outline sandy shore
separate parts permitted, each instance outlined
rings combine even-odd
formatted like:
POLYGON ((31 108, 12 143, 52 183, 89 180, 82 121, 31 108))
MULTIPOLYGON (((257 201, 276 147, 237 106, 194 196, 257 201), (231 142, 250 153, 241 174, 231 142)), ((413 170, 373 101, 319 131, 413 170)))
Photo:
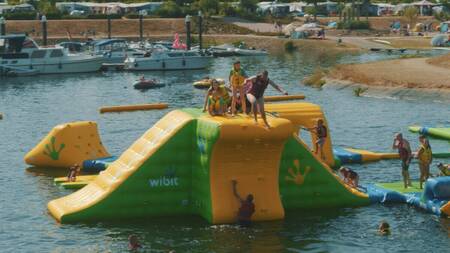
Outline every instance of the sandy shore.
POLYGON ((332 69, 328 75, 328 78, 336 80, 348 81, 373 87, 404 88, 424 89, 443 90, 450 91, 450 54, 435 58, 421 58, 399 59, 382 61, 360 64, 351 64, 339 65, 332 69))

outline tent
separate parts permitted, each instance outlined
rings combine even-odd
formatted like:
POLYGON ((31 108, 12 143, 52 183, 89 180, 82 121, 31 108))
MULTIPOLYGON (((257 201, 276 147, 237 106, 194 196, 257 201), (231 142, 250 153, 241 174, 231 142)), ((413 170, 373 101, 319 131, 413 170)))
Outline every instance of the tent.
POLYGON ((435 6, 435 4, 431 2, 425 0, 421 0, 423 1, 414 2, 410 4, 416 7, 420 9, 419 10, 420 15, 424 15, 424 12, 427 15, 433 14, 431 12, 433 6, 435 6))

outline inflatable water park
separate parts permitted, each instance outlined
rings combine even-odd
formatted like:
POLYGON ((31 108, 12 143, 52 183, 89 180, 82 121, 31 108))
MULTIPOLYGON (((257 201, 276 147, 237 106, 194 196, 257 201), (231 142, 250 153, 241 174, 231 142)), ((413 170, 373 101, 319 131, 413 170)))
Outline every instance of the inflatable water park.
MULTIPOLYGON (((254 123, 253 118, 245 114, 239 114, 235 117, 223 116, 211 116, 196 108, 177 109, 166 114, 120 155, 114 156, 108 152, 101 140, 97 124, 91 121, 69 122, 55 127, 24 157, 25 163, 38 167, 49 167, 58 170, 66 170, 75 164, 79 165, 83 173, 70 182, 67 177, 55 178, 55 184, 75 191, 65 196, 48 202, 49 213, 60 223, 91 222, 165 216, 198 215, 213 224, 235 223, 239 203, 233 194, 232 182, 237 181, 241 195, 253 194, 256 208, 251 221, 266 221, 283 219, 287 210, 333 208, 364 206, 377 203, 405 203, 444 217, 450 215, 450 177, 429 178, 423 189, 409 189, 402 191, 400 183, 374 184, 351 187, 334 170, 343 164, 352 163, 374 162, 384 159, 398 159, 398 154, 372 152, 358 149, 334 147, 328 129, 321 156, 301 138, 301 131, 315 127, 319 118, 328 124, 321 107, 315 104, 305 102, 266 104, 270 129, 264 128, 262 122, 254 123)), ((317 140, 317 136, 309 132, 313 143, 317 140)))

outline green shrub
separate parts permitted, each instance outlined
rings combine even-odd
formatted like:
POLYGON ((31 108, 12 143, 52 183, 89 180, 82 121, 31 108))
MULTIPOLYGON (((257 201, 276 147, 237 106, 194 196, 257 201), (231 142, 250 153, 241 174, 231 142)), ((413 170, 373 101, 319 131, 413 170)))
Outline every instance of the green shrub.
POLYGON ((126 18, 131 19, 138 19, 139 17, 139 13, 135 13, 135 12, 133 13, 129 13, 125 15, 126 18))
POLYGON ((356 88, 354 88, 353 91, 355 96, 360 97, 364 92, 368 90, 368 88, 364 88, 358 87, 356 88))
MULTIPOLYGON (((85 17, 88 19, 107 19, 108 17, 108 14, 90 14, 85 17)), ((110 14, 109 17, 112 19, 121 19, 122 16, 119 14, 110 14)))
POLYGON ((321 78, 325 77, 324 71, 320 68, 316 68, 313 74, 303 80, 303 82, 306 86, 310 86, 315 87, 321 89, 322 87, 322 86, 326 84, 326 81, 321 78))
POLYGON ((37 12, 33 12, 35 11, 31 12, 22 12, 8 13, 4 14, 4 18, 7 20, 35 20, 37 15, 37 12))
POLYGON ((368 21, 364 21, 352 20, 354 21, 350 21, 344 22, 345 21, 338 22, 337 27, 339 29, 357 30, 360 29, 370 29, 370 24, 368 21))
POLYGON ((52 20, 57 20, 62 19, 63 15, 60 11, 52 11, 45 14, 45 15, 47 19, 52 20))

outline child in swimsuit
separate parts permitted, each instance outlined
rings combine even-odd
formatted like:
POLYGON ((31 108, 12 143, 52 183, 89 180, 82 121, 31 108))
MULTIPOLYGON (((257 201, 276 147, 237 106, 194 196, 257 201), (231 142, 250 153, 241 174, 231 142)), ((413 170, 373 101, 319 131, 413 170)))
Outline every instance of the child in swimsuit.
POLYGON ((422 189, 423 182, 424 182, 429 178, 430 170, 430 165, 432 161, 432 152, 431 147, 427 138, 423 135, 419 136, 419 141, 421 145, 417 152, 417 157, 419 162, 420 176, 420 189, 422 189))
POLYGON ((240 61, 236 61, 233 65, 233 67, 229 75, 229 81, 232 88, 232 100, 231 109, 232 115, 233 117, 236 113, 237 107, 236 109, 238 97, 239 98, 240 98, 242 110, 245 114, 246 110, 245 95, 244 90, 244 86, 245 80, 247 77, 247 75, 240 65, 240 61))
POLYGON ((402 174, 405 190, 408 186, 412 186, 410 178, 409 170, 409 166, 411 161, 412 155, 410 146, 409 142, 405 139, 403 137, 401 133, 397 133, 395 136, 393 145, 393 149, 398 149, 398 152, 401 160, 402 174))
POLYGON ((322 119, 318 119, 320 120, 317 120, 317 126, 313 128, 304 128, 305 130, 314 132, 316 135, 315 149, 314 153, 317 155, 320 151, 321 159, 324 160, 325 160, 324 152, 323 151, 323 147, 325 143, 327 136, 327 128, 324 124, 324 122, 322 119))
POLYGON ((359 183, 359 175, 354 171, 349 168, 345 167, 341 167, 339 170, 339 171, 343 178, 344 182, 345 183, 354 188, 357 188, 359 183))
POLYGON ((70 182, 74 182, 76 181, 76 177, 78 174, 80 170, 80 168, 78 164, 75 164, 75 165, 69 168, 69 173, 67 177, 67 181, 70 182))
POLYGON ((205 112, 206 111, 206 107, 208 107, 208 111, 211 116, 220 115, 224 115, 227 110, 227 108, 229 104, 230 99, 227 88, 222 85, 221 84, 220 86, 218 81, 214 79, 212 79, 212 84, 210 90, 209 88, 205 98, 205 99, 203 111, 205 112))

